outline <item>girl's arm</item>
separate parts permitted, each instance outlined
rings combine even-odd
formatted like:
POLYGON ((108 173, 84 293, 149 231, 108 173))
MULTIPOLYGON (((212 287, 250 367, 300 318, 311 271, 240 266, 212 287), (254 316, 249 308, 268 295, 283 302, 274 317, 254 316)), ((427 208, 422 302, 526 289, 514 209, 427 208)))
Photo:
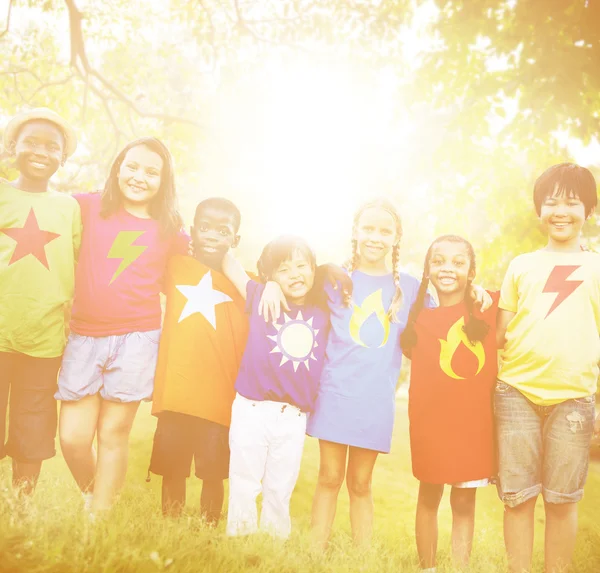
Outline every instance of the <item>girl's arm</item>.
POLYGON ((241 264, 233 255, 229 250, 223 259, 222 266, 222 272, 234 285, 242 297, 246 300, 247 288, 247 283, 251 280, 241 264))
POLYGON ((515 312, 507 311, 509 310, 499 309, 497 314, 496 335, 496 341, 498 349, 503 349, 506 341, 505 337, 508 324, 509 324, 516 314, 515 312))
POLYGON ((474 302, 475 306, 479 307, 481 312, 484 312, 488 309, 493 305, 493 300, 491 296, 484 288, 479 285, 472 284, 470 288, 471 288, 470 295, 474 302))

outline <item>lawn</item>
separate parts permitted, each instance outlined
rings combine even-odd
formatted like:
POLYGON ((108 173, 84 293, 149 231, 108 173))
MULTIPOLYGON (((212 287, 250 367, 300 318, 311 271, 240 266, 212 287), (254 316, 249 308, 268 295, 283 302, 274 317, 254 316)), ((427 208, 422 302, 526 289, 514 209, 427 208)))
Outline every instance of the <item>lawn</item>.
MULTIPOLYGON (((10 491, 10 460, 0 461, 0 571, 47 572, 148 572, 166 570, 175 572, 212 571, 228 572, 243 571, 289 573, 293 572, 418 571, 413 529, 417 482, 411 475, 405 401, 399 400, 392 454, 379 458, 375 471, 373 486, 376 516, 374 542, 368 551, 353 548, 349 535, 347 492, 342 490, 331 548, 324 556, 312 553, 307 535, 311 502, 318 470, 318 443, 312 439, 307 439, 301 475, 292 500, 293 536, 284 544, 261 535, 243 539, 225 538, 223 522, 216 531, 205 527, 198 515, 200 485, 197 479, 189 479, 187 513, 180 520, 164 520, 160 514, 160 478, 153 476, 150 483, 145 482, 155 420, 149 413, 149 404, 142 405, 132 433, 130 465, 126 486, 118 504, 107 521, 90 524, 81 510, 81 499, 62 458, 58 456, 45 464, 36 495, 27 507, 19 506, 10 491)), ((471 571, 485 573, 504 570, 505 562, 502 534, 502 509, 493 487, 479 491, 476 522, 476 531, 471 571)), ((580 505, 580 529, 575 558, 575 572, 597 573, 600 569, 600 463, 593 462, 590 469, 585 498, 580 505)), ((446 495, 440 513, 439 571, 453 571, 449 561, 450 511, 446 495)), ((534 571, 542 571, 543 509, 538 502, 534 571)))

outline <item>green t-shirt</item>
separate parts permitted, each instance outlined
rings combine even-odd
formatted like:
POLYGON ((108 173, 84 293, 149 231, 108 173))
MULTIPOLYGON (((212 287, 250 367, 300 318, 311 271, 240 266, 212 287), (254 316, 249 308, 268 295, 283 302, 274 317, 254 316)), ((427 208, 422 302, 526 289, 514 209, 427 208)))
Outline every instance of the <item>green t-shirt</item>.
POLYGON ((5 182, 0 181, 0 352, 16 352, 38 357, 57 357, 63 353, 65 342, 65 308, 73 296, 75 264, 81 240, 81 217, 79 205, 72 196, 51 191, 40 193, 27 192, 17 189, 5 182))

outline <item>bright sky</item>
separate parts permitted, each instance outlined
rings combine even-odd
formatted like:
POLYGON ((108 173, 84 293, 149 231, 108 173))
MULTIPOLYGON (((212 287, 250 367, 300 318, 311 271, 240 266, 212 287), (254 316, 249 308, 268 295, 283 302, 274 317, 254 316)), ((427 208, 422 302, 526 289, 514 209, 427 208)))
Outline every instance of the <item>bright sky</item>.
MULTIPOLYGON (((397 188, 410 179, 410 151, 416 138, 436 138, 435 124, 426 134, 416 109, 402 106, 402 88, 395 70, 383 70, 376 83, 366 83, 355 70, 329 66, 321 61, 299 59, 293 66, 274 58, 260 80, 261 100, 259 106, 253 106, 244 90, 223 101, 218 135, 234 149, 240 174, 230 173, 231 187, 247 190, 248 208, 261 211, 261 232, 267 237, 286 232, 302 234, 315 244, 348 242, 352 216, 358 204, 372 196, 379 195, 393 183, 397 188), (246 114, 242 126, 236 117, 241 112, 246 114)), ((405 62, 409 63, 407 74, 418 64, 421 54, 440 41, 429 33, 429 25, 437 16, 438 10, 433 0, 420 3, 413 19, 400 35, 405 62)), ((425 217, 431 210, 428 184, 424 182, 411 183, 413 187, 403 198, 403 211, 425 217), (414 185, 419 185, 419 193, 414 193, 414 185)), ((562 132, 556 132, 557 139, 582 164, 598 163, 600 145, 596 139, 588 146, 562 132)), ((12 12, 12 25, 23 29, 41 22, 39 9, 17 5, 12 12)), ((58 38, 63 38, 62 57, 66 60, 69 54, 67 13, 64 9, 51 24, 58 38)), ((497 132, 517 112, 516 101, 506 100, 507 119, 491 118, 491 133, 497 132)), ((80 10, 94 10, 99 5, 92 0, 77 0, 80 10)), ((133 1, 148 10, 164 10, 164 4, 133 1)), ((0 29, 8 7, 8 0, 0 0, 0 29)), ((491 69, 504 67, 503 59, 493 59, 488 63, 491 69)), ((92 59, 102 52, 102 43, 89 49, 92 59)), ((115 22, 110 32, 119 35, 123 25, 115 22)), ((174 35, 172 30, 160 29, 148 32, 174 35)), ((47 27, 50 14, 44 13, 43 20, 47 27)))

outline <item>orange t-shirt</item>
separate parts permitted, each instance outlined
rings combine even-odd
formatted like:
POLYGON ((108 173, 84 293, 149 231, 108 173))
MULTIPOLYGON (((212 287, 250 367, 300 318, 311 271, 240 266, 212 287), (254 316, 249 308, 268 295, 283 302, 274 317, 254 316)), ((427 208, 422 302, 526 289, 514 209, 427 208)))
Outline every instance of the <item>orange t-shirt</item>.
POLYGON ((231 418, 231 408, 235 395, 234 386, 247 338, 248 326, 244 300, 230 281, 222 274, 209 268, 194 258, 187 256, 174 256, 169 261, 165 283, 167 303, 157 365, 152 413, 156 415, 164 411, 169 411, 187 414, 229 426, 231 418))

